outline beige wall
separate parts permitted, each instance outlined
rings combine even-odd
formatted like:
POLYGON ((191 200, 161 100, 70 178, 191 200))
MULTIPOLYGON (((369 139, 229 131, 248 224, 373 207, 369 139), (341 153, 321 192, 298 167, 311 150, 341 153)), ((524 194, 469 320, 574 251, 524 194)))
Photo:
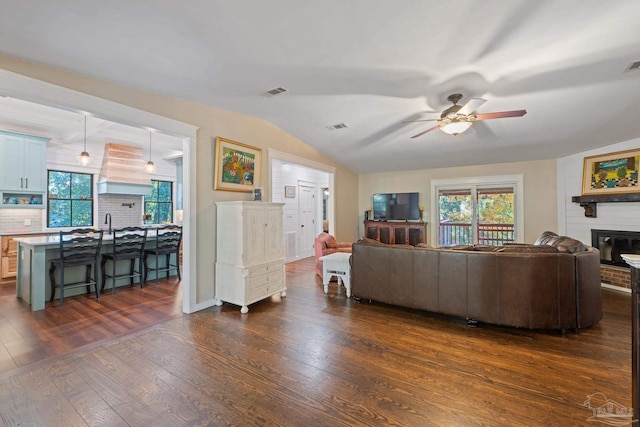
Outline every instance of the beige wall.
MULTIPOLYGON (((451 179, 456 178, 524 174, 524 212, 525 217, 524 242, 533 243, 540 233, 546 230, 557 230, 556 165, 556 160, 535 161, 436 169, 410 171, 399 173, 386 173, 361 175, 359 186, 359 214, 362 221, 364 211, 371 206, 373 193, 402 192, 420 192, 420 204, 425 207, 425 220, 431 223, 430 213, 431 199, 431 179, 451 179)), ((428 231, 429 237, 433 226, 429 223, 428 231)))
POLYGON ((271 148, 335 167, 335 196, 336 236, 339 240, 356 241, 358 230, 358 208, 356 200, 353 196, 358 190, 358 177, 346 168, 278 128, 262 120, 199 104, 125 87, 56 69, 45 67, 0 55, 0 68, 156 114, 199 127, 196 147, 197 155, 197 184, 195 190, 197 197, 196 209, 198 236, 196 247, 197 271, 194 275, 197 281, 196 304, 213 299, 213 285, 216 235, 215 230, 215 202, 223 200, 252 200, 248 193, 213 191, 215 136, 221 136, 263 149, 262 183, 265 188, 265 200, 270 200, 270 193, 267 186, 270 169, 266 163, 266 149, 271 148))

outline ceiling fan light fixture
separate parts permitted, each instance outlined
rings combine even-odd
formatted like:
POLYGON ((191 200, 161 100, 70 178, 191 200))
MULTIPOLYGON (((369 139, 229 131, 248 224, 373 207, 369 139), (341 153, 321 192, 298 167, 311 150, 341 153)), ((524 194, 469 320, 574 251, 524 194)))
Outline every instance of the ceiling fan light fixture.
POLYGON ((472 124, 472 121, 464 119, 460 120, 459 119, 455 119, 450 121, 446 121, 440 124, 440 130, 448 134, 454 135, 454 136, 464 132, 470 128, 472 124))

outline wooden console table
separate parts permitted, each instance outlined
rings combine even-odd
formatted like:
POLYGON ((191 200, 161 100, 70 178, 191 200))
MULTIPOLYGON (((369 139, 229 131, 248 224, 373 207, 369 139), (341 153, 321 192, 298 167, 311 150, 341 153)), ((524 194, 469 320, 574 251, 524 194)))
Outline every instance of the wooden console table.
POLYGON ((379 241, 386 244, 407 244, 415 246, 419 243, 425 243, 425 230, 426 222, 396 222, 374 221, 364 221, 364 237, 379 241))

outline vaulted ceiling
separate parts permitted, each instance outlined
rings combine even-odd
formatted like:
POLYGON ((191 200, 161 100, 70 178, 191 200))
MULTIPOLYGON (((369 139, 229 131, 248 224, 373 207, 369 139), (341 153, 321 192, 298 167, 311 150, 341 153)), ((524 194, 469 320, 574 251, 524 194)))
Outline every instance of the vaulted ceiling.
POLYGON ((630 64, 640 60, 640 2, 633 0, 570 0, 556 1, 506 0, 392 1, 380 0, 326 0, 309 2, 290 0, 191 0, 183 3, 170 0, 103 1, 87 0, 21 0, 3 6, 0 16, 0 53, 141 89, 201 103, 265 119, 358 173, 392 171, 553 158, 640 137, 640 70, 626 71, 630 64), (471 130, 454 137, 437 129, 414 139, 410 137, 433 126, 435 122, 402 123, 409 120, 436 119, 450 104, 446 99, 451 93, 461 93, 464 101, 476 97, 487 99, 476 113, 526 109, 526 116, 475 122, 471 130), (280 87, 287 91, 271 97, 265 92, 280 87))

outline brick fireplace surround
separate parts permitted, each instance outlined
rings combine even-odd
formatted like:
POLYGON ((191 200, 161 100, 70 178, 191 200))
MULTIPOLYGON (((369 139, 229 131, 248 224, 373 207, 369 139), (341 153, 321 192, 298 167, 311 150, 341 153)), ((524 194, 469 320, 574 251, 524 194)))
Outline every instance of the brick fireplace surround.
POLYGON ((622 253, 640 253, 640 232, 632 231, 608 230, 601 230, 591 229, 592 245, 600 250, 601 256, 601 262, 600 271, 602 283, 624 289, 631 290, 630 268, 619 255, 622 253))
POLYGON ((630 285, 631 281, 630 276, 630 270, 629 268, 606 265, 600 265, 601 283, 622 288, 630 290, 630 285))

